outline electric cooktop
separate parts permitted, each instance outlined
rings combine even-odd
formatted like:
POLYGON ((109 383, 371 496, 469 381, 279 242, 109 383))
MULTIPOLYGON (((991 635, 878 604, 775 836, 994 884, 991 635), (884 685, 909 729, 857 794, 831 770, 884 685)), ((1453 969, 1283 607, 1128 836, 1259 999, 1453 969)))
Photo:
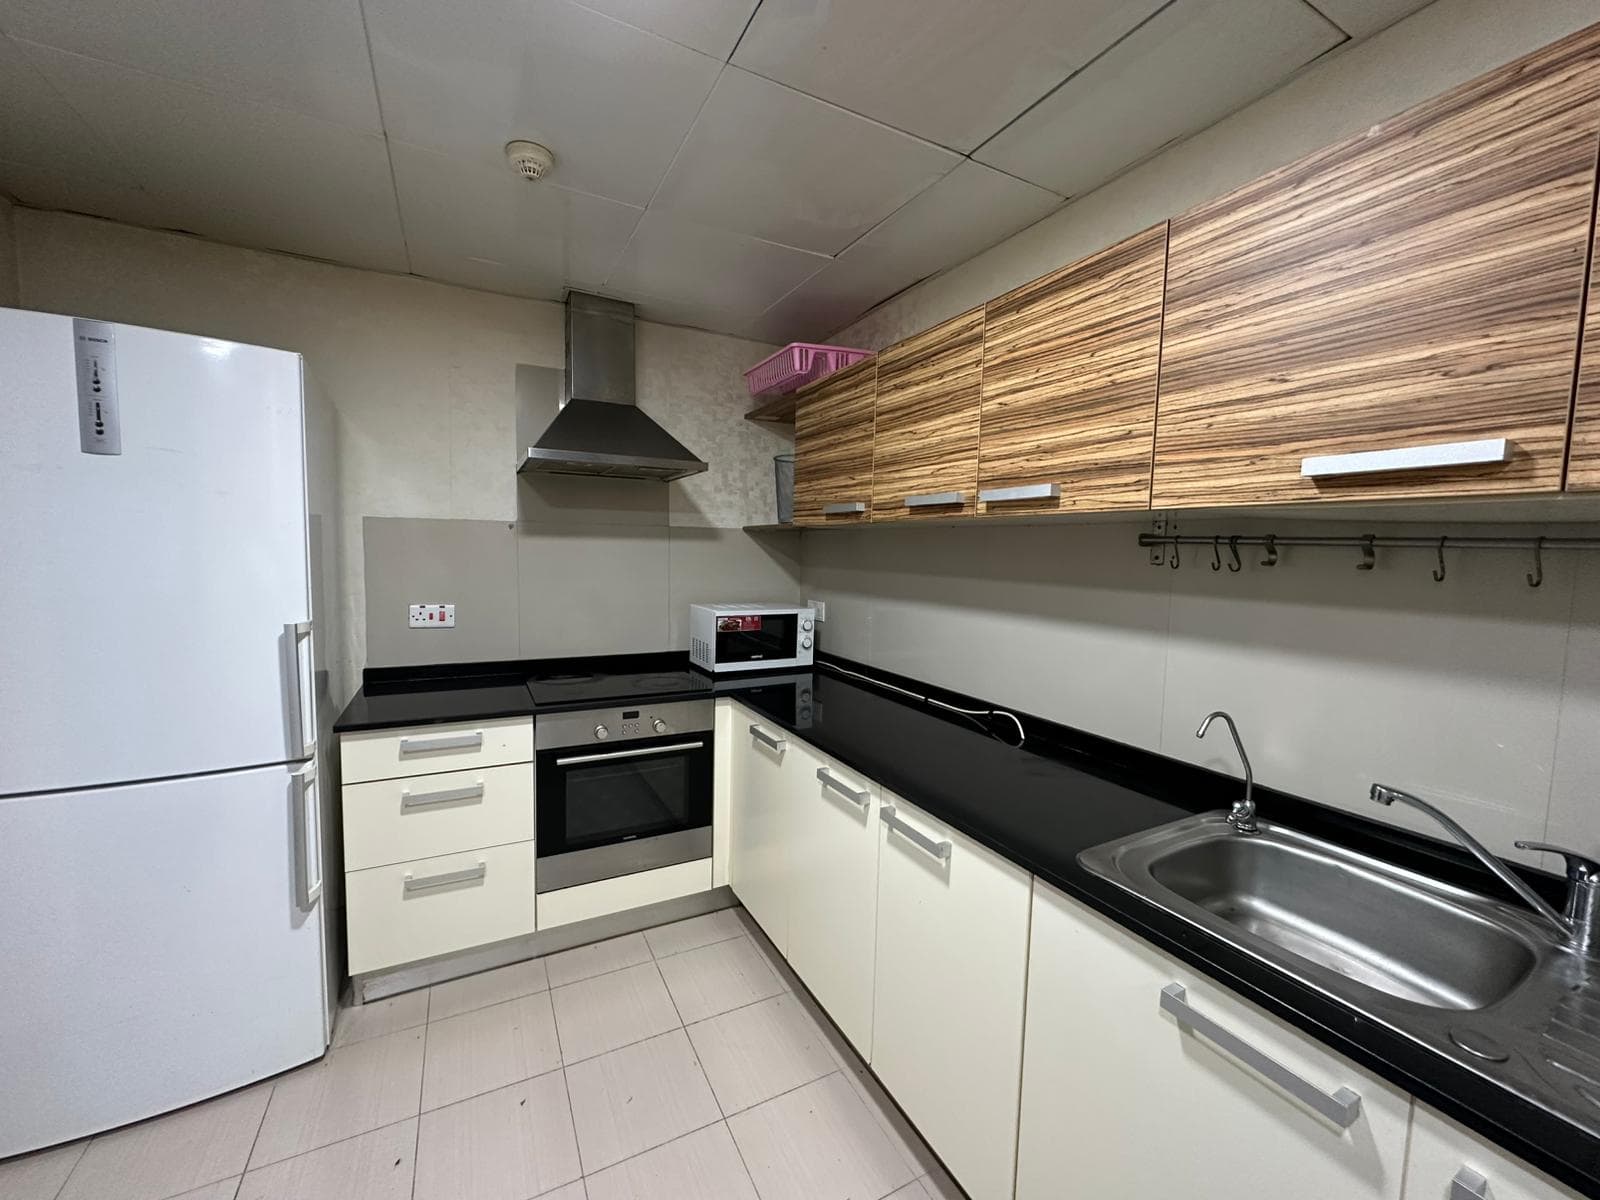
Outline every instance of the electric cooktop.
POLYGON ((642 673, 614 672, 536 674, 528 680, 528 687, 536 705, 607 703, 672 695, 679 696, 712 695, 714 684, 710 677, 696 670, 685 669, 642 673))

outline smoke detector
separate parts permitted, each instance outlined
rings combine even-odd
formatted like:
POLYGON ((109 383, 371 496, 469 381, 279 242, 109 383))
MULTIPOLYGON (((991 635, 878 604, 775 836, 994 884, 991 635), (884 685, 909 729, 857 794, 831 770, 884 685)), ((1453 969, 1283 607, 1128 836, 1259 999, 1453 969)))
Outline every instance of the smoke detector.
POLYGON ((539 180, 554 167, 555 158, 552 152, 543 145, 528 140, 513 140, 505 145, 506 158, 512 170, 521 177, 531 182, 539 180))

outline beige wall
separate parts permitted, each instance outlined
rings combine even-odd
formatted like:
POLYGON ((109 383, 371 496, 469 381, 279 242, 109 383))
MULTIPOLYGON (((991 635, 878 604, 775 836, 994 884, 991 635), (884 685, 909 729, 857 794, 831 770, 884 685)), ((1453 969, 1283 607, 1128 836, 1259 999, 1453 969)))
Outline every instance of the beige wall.
POLYGON ((896 296, 828 340, 877 349, 982 303, 1018 285, 1221 194, 1264 173, 1600 19, 1596 0, 1438 0, 1376 36, 1318 61, 1281 88, 1195 136, 1177 144, 985 252, 896 296))
MULTIPOLYGON (((1197 743, 1192 734, 1203 713, 1219 706, 1237 715, 1260 781, 1323 802, 1423 828, 1409 813, 1384 812, 1363 799, 1374 778, 1411 788, 1445 805, 1498 850, 1516 856, 1514 838, 1543 838, 1600 851, 1600 555, 1553 562, 1537 592, 1522 582, 1526 564, 1502 555, 1460 556, 1442 585, 1432 582, 1428 555, 1395 556, 1367 574, 1335 553, 1299 552, 1274 569, 1211 572, 1208 553, 1176 572, 1150 567, 1134 542, 1141 523, 1069 527, 889 530, 804 535, 802 579, 807 593, 830 603, 822 644, 835 652, 1013 705, 1134 744, 1236 774, 1234 753, 1224 736, 1197 743)), ((1110 243, 1600 18, 1594 0, 1439 0, 1391 29, 1309 69, 1283 88, 958 267, 907 291, 836 336, 842 343, 881 347, 1110 243)), ((1234 532, 1245 523, 1192 518, 1186 533, 1234 532)))
MULTIPOLYGON (((305 355, 312 443, 312 492, 326 518, 322 536, 341 636, 326 650, 333 696, 342 703, 367 659, 366 518, 534 525, 564 552, 511 573, 543 611, 573 613, 592 602, 600 569, 660 597, 663 619, 657 643, 629 649, 665 649, 677 643, 676 625, 665 620, 673 583, 665 558, 599 555, 588 573, 571 551, 597 542, 590 523, 725 529, 772 519, 771 455, 787 448, 786 439, 740 418, 747 403, 739 371, 771 351, 764 345, 697 331, 642 324, 638 335, 640 404, 713 466, 706 474, 672 485, 638 483, 649 517, 607 510, 580 487, 591 480, 549 481, 535 493, 515 476, 518 366, 562 367, 562 307, 226 245, 84 217, 19 208, 14 211, 22 306, 188 331, 295 350, 305 355)), ((725 553, 699 556, 698 577, 714 590, 726 573, 729 588, 794 586, 793 564, 765 554, 742 533, 695 539, 695 550, 710 542, 725 553)), ((417 633, 418 642, 388 638, 388 662, 473 657, 442 633, 417 633)), ((410 578, 401 576, 379 612, 402 628, 410 578)), ((514 657, 521 641, 515 636, 492 643, 514 657)), ((451 601, 451 595, 411 595, 411 600, 451 601)), ((602 544, 618 548, 614 529, 602 544)))
POLYGON ((8 199, 0 194, 0 307, 8 306, 15 307, 20 303, 16 264, 16 246, 14 232, 14 207, 8 199))

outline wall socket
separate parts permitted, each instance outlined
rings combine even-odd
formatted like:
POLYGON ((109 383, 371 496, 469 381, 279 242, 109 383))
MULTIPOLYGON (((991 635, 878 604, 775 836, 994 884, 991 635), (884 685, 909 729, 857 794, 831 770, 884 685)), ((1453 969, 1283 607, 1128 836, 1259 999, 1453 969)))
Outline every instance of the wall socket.
POLYGON ((455 624, 455 604, 413 604, 409 606, 408 621, 410 628, 453 628, 455 624))
POLYGON ((806 606, 814 610, 815 620, 820 623, 826 620, 826 602, 818 599, 807 599, 806 606))

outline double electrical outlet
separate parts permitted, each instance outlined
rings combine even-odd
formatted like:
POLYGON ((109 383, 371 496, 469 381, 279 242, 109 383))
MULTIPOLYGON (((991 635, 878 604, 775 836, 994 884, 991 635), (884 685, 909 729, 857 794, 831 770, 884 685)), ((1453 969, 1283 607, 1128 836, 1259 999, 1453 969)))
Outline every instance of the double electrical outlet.
POLYGON ((409 606, 408 623, 410 628, 453 628, 455 624, 455 604, 413 604, 409 606))

